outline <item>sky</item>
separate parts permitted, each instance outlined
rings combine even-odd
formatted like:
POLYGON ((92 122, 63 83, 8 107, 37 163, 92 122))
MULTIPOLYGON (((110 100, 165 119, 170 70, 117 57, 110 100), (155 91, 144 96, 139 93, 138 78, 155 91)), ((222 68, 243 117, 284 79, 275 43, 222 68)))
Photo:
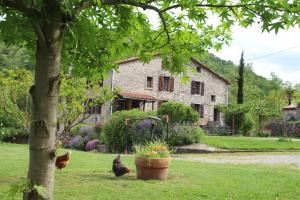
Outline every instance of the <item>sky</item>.
MULTIPOLYGON (((225 60, 230 60, 237 64, 239 63, 241 52, 244 51, 245 63, 251 63, 254 71, 259 75, 269 78, 271 73, 273 72, 285 82, 290 82, 294 84, 300 83, 300 28, 292 28, 288 30, 280 30, 277 35, 275 32, 269 33, 262 33, 258 24, 254 24, 246 29, 236 26, 232 30, 232 36, 233 40, 230 42, 230 46, 224 46, 222 50, 218 52, 214 51, 210 52, 225 60)), ((154 27, 157 27, 159 23, 159 19, 156 13, 148 10, 145 13, 150 17, 150 21, 154 27)))
POLYGON ((232 61, 237 64, 239 63, 241 52, 244 51, 245 63, 252 63, 253 70, 258 74, 270 79, 271 72, 273 72, 279 77, 284 80, 295 84, 300 82, 300 28, 294 28, 286 31, 284 30, 279 31, 277 35, 274 33, 261 33, 260 29, 258 25, 254 25, 251 27, 246 29, 238 27, 233 27, 232 36, 233 40, 230 42, 230 46, 224 46, 222 50, 218 52, 215 51, 211 52, 223 59, 232 61))

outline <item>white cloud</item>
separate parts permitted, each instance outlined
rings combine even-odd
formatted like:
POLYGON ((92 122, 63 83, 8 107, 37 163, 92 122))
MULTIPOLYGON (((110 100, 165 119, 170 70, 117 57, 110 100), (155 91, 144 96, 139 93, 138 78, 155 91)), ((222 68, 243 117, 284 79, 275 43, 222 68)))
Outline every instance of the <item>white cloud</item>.
POLYGON ((284 81, 288 81, 294 83, 300 83, 300 68, 296 70, 288 70, 282 65, 275 64, 271 62, 265 61, 257 61, 253 63, 253 70, 258 74, 263 76, 267 78, 270 78, 270 73, 273 72, 278 76, 284 80, 284 81))
POLYGON ((285 81, 289 81, 295 83, 300 82, 300 64, 299 60, 300 54, 300 29, 293 28, 287 31, 280 31, 277 35, 274 33, 261 33, 259 26, 256 25, 249 28, 245 29, 238 27, 234 27, 232 36, 233 40, 231 43, 231 46, 224 47, 222 51, 213 53, 225 60, 231 60, 235 63, 238 64, 240 57, 241 52, 244 51, 246 61, 250 59, 254 70, 258 74, 264 76, 268 78, 271 72, 275 72, 277 76, 278 76, 285 81), (272 53, 277 52, 280 51, 282 52, 276 54, 252 60, 251 59, 260 57, 272 53), (294 70, 288 69, 286 68, 291 68, 290 64, 292 61, 295 63, 294 70), (290 60, 286 60, 286 56, 288 56, 290 60), (295 48, 288 49, 292 47, 295 48), (280 63, 277 62, 280 60, 280 63))

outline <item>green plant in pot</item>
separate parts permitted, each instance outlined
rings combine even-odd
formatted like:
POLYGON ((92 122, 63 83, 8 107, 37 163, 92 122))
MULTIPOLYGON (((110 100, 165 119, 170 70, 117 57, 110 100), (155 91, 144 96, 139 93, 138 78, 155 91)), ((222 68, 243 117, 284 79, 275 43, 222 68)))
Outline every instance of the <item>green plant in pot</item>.
POLYGON ((140 145, 135 146, 136 156, 135 161, 137 178, 139 179, 146 180, 166 180, 168 175, 168 171, 170 164, 171 159, 170 158, 170 151, 167 144, 161 141, 152 141, 154 142, 149 142, 144 145, 140 146, 140 145))

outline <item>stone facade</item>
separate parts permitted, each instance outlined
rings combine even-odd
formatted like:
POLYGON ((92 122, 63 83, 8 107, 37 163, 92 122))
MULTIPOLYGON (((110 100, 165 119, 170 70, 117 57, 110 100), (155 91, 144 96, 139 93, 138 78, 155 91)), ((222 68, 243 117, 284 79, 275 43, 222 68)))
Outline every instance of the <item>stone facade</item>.
MULTIPOLYGON (((229 82, 224 78, 214 72, 194 59, 192 59, 188 66, 188 74, 190 78, 190 82, 184 83, 181 80, 181 76, 175 76, 162 68, 162 62, 160 56, 156 56, 148 63, 144 64, 135 58, 130 59, 120 62, 118 71, 112 71, 106 80, 104 85, 114 88, 118 88, 123 92, 132 92, 136 94, 147 95, 155 98, 155 101, 144 101, 143 110, 148 111, 153 109, 156 110, 159 106, 159 102, 168 101, 176 101, 185 103, 186 105, 197 104, 203 105, 203 116, 200 123, 204 124, 210 121, 218 121, 223 122, 223 116, 216 113, 215 106, 221 104, 228 104, 228 94, 229 82), (160 76, 171 77, 174 81, 174 88, 172 92, 168 91, 160 91, 160 76), (204 82, 204 94, 191 94, 191 81, 204 82), (147 77, 152 77, 152 88, 147 87, 147 77), (200 72, 196 71, 197 67, 200 68, 200 72), (216 120, 216 115, 214 118, 214 113, 218 115, 216 120)), ((112 110, 112 103, 110 102, 102 105, 101 116, 101 121, 106 121, 111 116, 112 110)))
POLYGON ((300 119, 300 103, 296 104, 298 105, 289 105, 283 108, 283 117, 285 121, 299 121, 300 119))

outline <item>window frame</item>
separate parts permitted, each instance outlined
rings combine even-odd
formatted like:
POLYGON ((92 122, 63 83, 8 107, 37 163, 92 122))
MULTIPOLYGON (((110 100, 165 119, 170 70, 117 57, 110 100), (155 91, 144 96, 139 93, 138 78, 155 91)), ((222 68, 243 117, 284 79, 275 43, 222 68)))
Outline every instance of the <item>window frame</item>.
POLYGON ((174 77, 169 76, 165 76, 163 75, 159 77, 159 82, 158 87, 159 85, 159 91, 169 92, 173 92, 175 87, 175 81, 174 77))
POLYGON ((154 87, 154 77, 152 76, 146 76, 146 88, 149 89, 153 89, 154 87), (151 78, 151 87, 148 87, 148 78, 151 78))
POLYGON ((200 95, 201 93, 201 82, 199 81, 191 81, 191 94, 194 95, 200 95), (197 89, 194 89, 195 88, 197 89))
POLYGON ((211 102, 216 102, 216 95, 212 94, 214 95, 211 95, 211 102))

